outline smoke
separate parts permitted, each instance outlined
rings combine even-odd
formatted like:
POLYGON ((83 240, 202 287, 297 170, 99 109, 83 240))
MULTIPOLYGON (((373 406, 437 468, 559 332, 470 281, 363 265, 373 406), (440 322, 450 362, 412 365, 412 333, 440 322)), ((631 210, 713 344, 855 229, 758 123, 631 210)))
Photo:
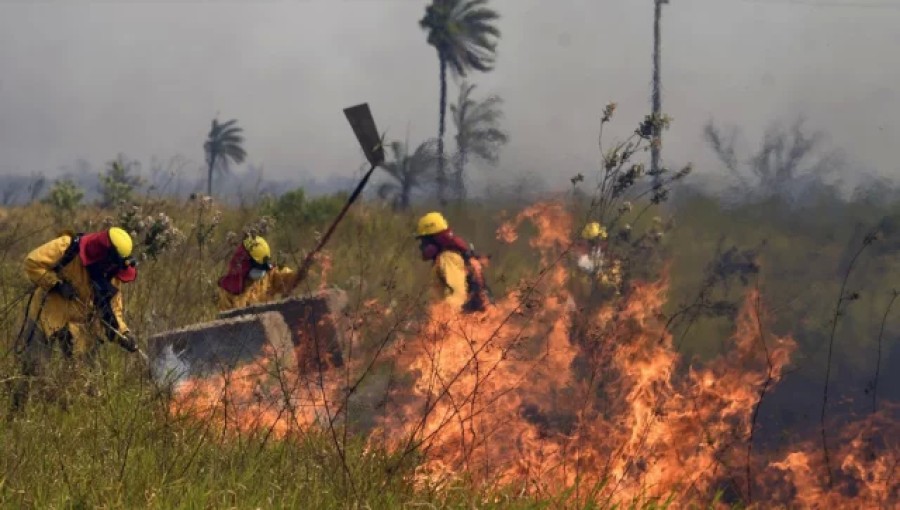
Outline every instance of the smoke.
MULTIPOLYGON (((272 170, 271 179, 287 178, 298 167, 315 177, 352 174, 362 160, 341 110, 348 105, 369 101, 380 128, 394 138, 427 139, 437 130, 438 64, 417 23, 424 9, 423 2, 385 1, 373 2, 215 3, 186 2, 58 5, 46 3, 5 2, 0 10, 0 152, 0 173, 55 175, 64 163, 75 160, 105 161, 121 151, 141 161, 178 154, 202 164, 202 142, 212 117, 237 118, 245 129, 250 158, 272 170)), ((701 174, 722 171, 702 140, 702 125, 709 119, 741 126, 755 140, 771 122, 805 113, 813 127, 825 131, 860 167, 888 174, 897 170, 890 148, 899 133, 891 113, 900 107, 900 98, 889 86, 900 78, 900 68, 888 64, 900 10, 813 6, 808 4, 684 0, 666 5, 662 31, 663 110, 675 118, 673 129, 664 136, 663 161, 673 166, 692 160, 701 174)), ((482 91, 502 94, 511 142, 502 153, 499 171, 534 172, 544 177, 552 188, 565 187, 569 176, 597 168, 596 133, 603 104, 612 99, 620 103, 619 118, 639 120, 649 111, 652 2, 569 2, 551 5, 537 0, 491 0, 502 16, 497 70, 469 77, 482 91)), ((633 126, 617 126, 615 132, 625 137, 633 126)))
POLYGON ((171 386, 174 390, 178 390, 186 380, 190 370, 189 364, 180 357, 180 353, 176 354, 171 345, 166 345, 163 349, 159 356, 154 359, 151 368, 151 374, 156 382, 164 386, 171 386))

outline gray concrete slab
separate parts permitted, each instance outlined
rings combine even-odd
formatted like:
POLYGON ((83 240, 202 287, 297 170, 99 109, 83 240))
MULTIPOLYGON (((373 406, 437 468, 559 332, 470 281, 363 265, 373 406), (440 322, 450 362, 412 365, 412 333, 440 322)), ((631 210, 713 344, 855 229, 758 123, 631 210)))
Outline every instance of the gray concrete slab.
POLYGON ((158 382, 175 382, 184 378, 221 374, 240 365, 260 359, 265 353, 268 345, 277 358, 276 366, 303 372, 336 368, 343 365, 343 350, 346 346, 344 311, 347 305, 347 295, 337 288, 316 293, 222 312, 216 320, 154 335, 148 339, 148 352, 154 377, 158 382))
POLYGON ((240 365, 258 360, 267 354, 267 347, 276 360, 276 366, 292 367, 297 365, 290 332, 281 314, 274 312, 265 312, 260 314, 244 315, 198 324, 154 335, 148 339, 148 353, 154 378, 161 382, 181 380, 186 377, 200 377, 223 373, 240 365))
POLYGON ((347 346, 344 322, 344 315, 348 300, 345 292, 339 289, 329 289, 314 293, 222 312, 218 315, 222 319, 233 318, 241 315, 274 312, 280 313, 291 332, 291 339, 296 350, 301 370, 307 371, 312 370, 335 368, 343 366, 343 351, 347 346))

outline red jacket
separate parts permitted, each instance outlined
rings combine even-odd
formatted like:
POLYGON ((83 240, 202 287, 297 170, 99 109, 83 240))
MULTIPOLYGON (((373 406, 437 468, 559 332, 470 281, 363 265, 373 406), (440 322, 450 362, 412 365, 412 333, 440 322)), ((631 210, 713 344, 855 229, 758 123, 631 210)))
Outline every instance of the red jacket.
POLYGON ((449 250, 458 252, 460 255, 464 255, 470 250, 469 245, 464 239, 456 235, 449 229, 430 236, 434 243, 429 249, 425 249, 422 254, 424 260, 434 260, 441 252, 449 250))

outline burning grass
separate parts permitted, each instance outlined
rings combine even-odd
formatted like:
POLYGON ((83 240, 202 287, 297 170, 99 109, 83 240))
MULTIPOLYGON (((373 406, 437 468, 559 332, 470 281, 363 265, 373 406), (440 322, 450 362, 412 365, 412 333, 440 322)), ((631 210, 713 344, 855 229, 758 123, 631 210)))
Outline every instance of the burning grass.
POLYGON ((328 379, 299 374, 295 367, 282 367, 272 349, 268 348, 263 356, 253 362, 212 377, 187 379, 176 384, 169 408, 173 415, 197 420, 229 434, 247 435, 262 431, 280 438, 290 435, 304 435, 314 426, 324 429, 331 425, 328 411, 330 406, 338 406, 331 388, 336 387, 335 374, 327 374, 328 379))
MULTIPOLYGON (((528 243, 540 255, 541 269, 499 299, 495 307, 482 314, 460 315, 438 303, 409 330, 398 334, 382 355, 402 377, 386 388, 374 427, 363 432, 369 451, 386 451, 397 463, 416 458, 415 478, 421 490, 463 486, 490 493, 513 492, 550 501, 565 494, 567 505, 653 502, 681 507, 708 503, 800 506, 814 508, 872 508, 900 505, 900 481, 893 475, 900 456, 896 408, 890 407, 834 431, 833 480, 828 480, 820 446, 813 436, 780 452, 759 448, 755 437, 767 426, 757 421, 760 404, 782 378, 798 345, 790 338, 772 334, 762 295, 753 289, 744 296, 726 352, 700 365, 688 367, 676 350, 662 315, 670 280, 665 275, 656 282, 633 282, 623 297, 574 308, 568 267, 560 261, 568 245, 573 222, 559 204, 536 204, 500 228, 497 235, 505 242, 516 241, 518 224, 528 219, 538 230, 528 243)), ((190 381, 178 389, 171 411, 241 434, 260 431, 280 437, 301 437, 316 427, 336 439, 353 417, 346 414, 347 384, 334 374, 311 376, 290 372, 273 375, 265 360, 215 378, 190 381)), ((360 358, 346 369, 363 383, 371 363, 360 358)))

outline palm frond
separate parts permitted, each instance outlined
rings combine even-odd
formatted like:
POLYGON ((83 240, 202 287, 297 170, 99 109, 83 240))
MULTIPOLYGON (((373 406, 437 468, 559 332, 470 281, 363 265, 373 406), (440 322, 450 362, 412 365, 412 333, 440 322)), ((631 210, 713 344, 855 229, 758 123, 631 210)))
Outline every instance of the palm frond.
POLYGON ((230 145, 240 145, 244 142, 244 138, 240 136, 228 136, 230 137, 220 138, 216 140, 216 145, 219 147, 224 147, 230 145))
POLYGON ((393 142, 390 147, 394 160, 383 163, 382 167, 399 185, 410 184, 415 187, 428 178, 434 169, 439 157, 437 153, 437 140, 429 140, 419 145, 413 152, 409 153, 408 147, 401 142, 393 142))
POLYGON ((382 163, 380 167, 390 176, 391 180, 381 184, 378 190, 379 197, 383 199, 392 199, 394 207, 403 208, 409 204, 410 196, 415 190, 427 188, 433 180, 434 175, 439 159, 436 139, 430 139, 420 144, 411 153, 408 144, 397 141, 391 142, 388 147, 392 159, 382 163))
POLYGON ((500 17, 498 13, 489 9, 478 9, 480 10, 469 11, 464 16, 464 20, 467 25, 495 36, 496 37, 500 37, 500 30, 490 23, 499 20, 500 17))
POLYGON ((500 31, 494 24, 499 18, 499 13, 487 7, 486 0, 433 0, 426 8, 426 13, 419 23, 421 28, 427 31, 429 44, 435 47, 440 56, 446 63, 451 73, 456 76, 465 76, 468 70, 486 71, 493 68, 494 56, 496 49, 496 39, 500 37, 500 31))
POLYGON ((474 125, 493 125, 498 123, 503 117, 503 113, 501 109, 502 105, 502 101, 486 101, 477 104, 472 108, 468 110, 465 119, 466 123, 474 125))
POLYGON ((502 108, 503 101, 498 95, 492 95, 480 100, 472 97, 471 94, 475 87, 464 82, 460 89, 457 104, 451 106, 454 123, 457 129, 456 139, 457 145, 457 154, 453 162, 462 169, 468 156, 472 156, 494 165, 499 159, 500 148, 508 142, 508 134, 499 127, 499 122, 503 116, 502 108))
MULTIPOLYGON (((233 126, 237 123, 237 119, 232 119, 230 120, 220 124, 218 124, 218 128, 220 131, 224 131, 233 126)), ((213 121, 216 122, 218 121, 213 121)))
POLYGON ((484 54, 470 51, 466 53, 466 58, 469 68, 482 72, 488 72, 494 69, 494 58, 488 54, 484 54))
POLYGON ((408 159, 408 167, 407 171, 409 176, 420 180, 425 177, 431 174, 440 158, 437 149, 437 140, 428 140, 417 147, 415 151, 408 159))
POLYGON ((223 147, 222 154, 228 157, 225 159, 230 159, 238 164, 243 163, 246 157, 246 151, 242 148, 238 146, 230 145, 223 147))
POLYGON ((234 134, 243 133, 243 128, 234 126, 234 127, 220 128, 217 132, 217 136, 220 137, 229 136, 234 134))
POLYGON ((470 98, 471 93, 475 89, 476 85, 464 81, 460 86, 458 98, 456 104, 451 104, 450 107, 452 118, 458 132, 463 124, 470 116, 470 110, 477 107, 477 103, 470 98))

